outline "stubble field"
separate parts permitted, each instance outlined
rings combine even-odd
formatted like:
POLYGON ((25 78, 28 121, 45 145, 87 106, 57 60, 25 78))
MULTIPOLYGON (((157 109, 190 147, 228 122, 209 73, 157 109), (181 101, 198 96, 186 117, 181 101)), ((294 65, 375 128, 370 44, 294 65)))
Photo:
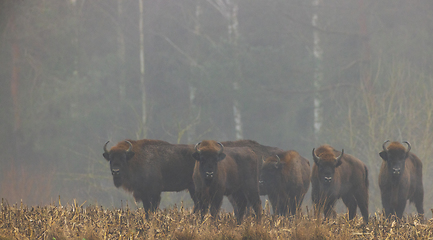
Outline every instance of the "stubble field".
POLYGON ((168 209, 160 210, 146 218, 144 211, 140 209, 131 209, 127 206, 120 209, 108 209, 98 206, 84 206, 76 203, 67 205, 27 206, 22 204, 10 205, 4 201, 1 205, 0 220, 0 240, 7 239, 48 239, 52 240, 69 239, 174 239, 268 239, 433 239, 433 220, 420 221, 417 217, 408 216, 401 221, 384 220, 381 214, 377 213, 370 214, 370 221, 366 226, 359 216, 354 220, 348 222, 346 214, 340 214, 334 219, 325 221, 315 218, 311 210, 302 209, 302 213, 293 218, 273 216, 269 213, 269 208, 265 208, 261 223, 256 222, 253 216, 246 217, 241 225, 237 225, 232 213, 222 211, 217 220, 212 220, 208 215, 203 219, 192 213, 192 209, 186 209, 181 206, 168 209))

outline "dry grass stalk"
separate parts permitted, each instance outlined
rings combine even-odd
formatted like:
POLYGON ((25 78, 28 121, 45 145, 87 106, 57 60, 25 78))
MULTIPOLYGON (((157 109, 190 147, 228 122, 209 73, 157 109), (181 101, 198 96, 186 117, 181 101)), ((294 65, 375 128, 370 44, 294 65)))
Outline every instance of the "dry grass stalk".
POLYGON ((360 218, 351 221, 347 221, 347 214, 338 215, 335 219, 326 220, 313 218, 311 213, 303 214, 289 218, 265 214, 261 223, 256 223, 253 217, 249 216, 241 225, 237 225, 233 214, 222 212, 216 221, 206 217, 203 221, 188 209, 176 208, 161 210, 153 214, 146 220, 143 209, 105 209, 101 207, 91 206, 84 207, 76 204, 58 207, 53 205, 30 207, 22 205, 8 205, 4 200, 1 205, 0 220, 0 239, 124 239, 266 239, 388 239, 404 239, 433 238, 433 221, 422 223, 417 217, 409 217, 401 221, 384 220, 381 214, 375 214, 365 226, 360 218))

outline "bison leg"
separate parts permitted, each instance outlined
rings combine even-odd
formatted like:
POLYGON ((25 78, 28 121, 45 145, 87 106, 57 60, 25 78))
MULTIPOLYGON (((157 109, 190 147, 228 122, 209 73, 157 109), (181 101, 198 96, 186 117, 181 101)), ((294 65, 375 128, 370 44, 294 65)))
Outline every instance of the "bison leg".
POLYGON ((256 215, 257 220, 261 221, 262 211, 262 207, 259 192, 258 187, 256 184, 255 186, 251 186, 245 189, 244 193, 243 194, 244 198, 246 195, 246 200, 250 203, 256 215))
POLYGON ((325 202, 324 209, 324 214, 325 218, 329 218, 331 217, 335 218, 336 214, 335 209, 334 211, 334 206, 336 202, 336 200, 332 199, 333 200, 329 199, 325 202))
POLYGON ((290 197, 290 214, 292 215, 296 215, 297 209, 300 208, 301 205, 303 200, 303 196, 294 196, 290 197))
POLYGON ((358 206, 359 207, 365 223, 368 223, 368 190, 366 186, 364 190, 365 191, 356 191, 355 196, 356 201, 358 206))
POLYGON ((209 205, 209 197, 205 194, 202 193, 198 191, 196 191, 195 194, 196 204, 195 202, 194 209, 194 213, 195 213, 199 212, 203 220, 205 214, 207 213, 209 205))
POLYGON ((269 194, 268 197, 269 201, 271 204, 274 216, 275 215, 279 214, 278 213, 279 206, 278 199, 279 196, 276 194, 269 194))
POLYGON ((422 215, 424 214, 423 203, 424 193, 422 187, 420 187, 422 188, 417 190, 419 191, 416 191, 413 197, 413 201, 417 210, 418 214, 422 215))
POLYGON ((143 208, 147 214, 150 212, 155 212, 159 205, 161 199, 161 195, 159 194, 152 194, 152 196, 147 196, 141 197, 141 200, 143 204, 143 208))
POLYGON ((349 194, 342 197, 342 199, 344 203, 348 209, 349 213, 349 220, 351 220, 356 216, 357 204, 355 197, 351 194, 349 194))
POLYGON ((198 208, 197 203, 198 202, 195 192, 195 186, 193 185, 188 188, 188 189, 190 196, 193 201, 194 205, 193 208, 193 212, 196 213, 197 211, 197 206, 198 208))
POLYGON ((404 211, 407 203, 407 201, 404 197, 400 197, 396 208, 395 211, 395 212, 397 216, 397 217, 401 219, 403 216, 404 211))
POLYGON ((289 201, 288 197, 284 196, 284 195, 282 196, 280 195, 278 206, 278 214, 281 216, 286 216, 289 210, 289 201))
POLYGON ((223 198, 223 194, 218 192, 217 191, 211 201, 210 212, 212 216, 214 219, 216 218, 221 207, 223 198))
POLYGON ((236 192, 231 195, 233 199, 234 205, 232 206, 237 208, 237 211, 235 211, 235 216, 237 220, 237 223, 240 224, 242 220, 245 213, 248 201, 247 200, 246 196, 241 192, 236 192))
POLYGON ((263 212, 260 198, 258 192, 256 196, 249 196, 248 201, 251 203, 252 207, 254 210, 256 217, 257 220, 260 221, 262 216, 262 212, 263 212))
POLYGON ((390 193, 389 192, 385 192, 381 190, 381 195, 382 205, 384 209, 385 213, 385 217, 388 218, 393 214, 395 214, 395 210, 394 209, 391 205, 390 197, 390 193))

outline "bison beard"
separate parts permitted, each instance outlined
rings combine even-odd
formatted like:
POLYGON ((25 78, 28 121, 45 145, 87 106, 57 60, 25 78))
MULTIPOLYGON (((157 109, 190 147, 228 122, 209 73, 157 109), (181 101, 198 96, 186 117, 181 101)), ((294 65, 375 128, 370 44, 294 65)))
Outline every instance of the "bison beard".
POLYGON ((163 141, 143 139, 137 141, 129 140, 120 142, 108 151, 106 148, 108 141, 104 146, 104 158, 110 162, 110 167, 113 177, 114 185, 132 193, 136 201, 141 201, 146 212, 156 210, 159 205, 161 198, 161 192, 168 191, 180 191, 188 189, 193 200, 195 202, 194 186, 192 177, 195 161, 191 156, 194 150, 192 145, 172 144, 163 141))
POLYGON ((222 144, 214 141, 203 141, 196 144, 193 156, 196 160, 193 177, 196 192, 197 206, 195 212, 200 211, 202 217, 206 214, 210 204, 210 210, 212 217, 216 217, 222 204, 223 196, 231 196, 238 209, 235 213, 238 222, 240 224, 246 209, 247 202, 251 203, 258 219, 260 220, 262 212, 258 189, 257 162, 257 156, 251 149, 244 147, 228 148, 224 148, 222 144))
POLYGON ((385 216, 388 217, 395 214, 398 218, 402 218, 406 206, 407 200, 414 203, 419 215, 424 215, 423 200, 424 195, 422 179, 422 163, 416 155, 410 152, 411 146, 409 142, 404 142, 408 146, 407 150, 400 142, 390 142, 387 148, 386 145, 389 141, 389 139, 382 144, 383 151, 379 153, 380 156, 383 160, 379 175, 379 185, 381 192, 382 204, 385 211, 385 216))
POLYGON ((295 215, 297 209, 301 206, 304 196, 308 190, 310 182, 310 165, 308 160, 299 155, 296 151, 288 151, 268 158, 262 163, 260 187, 261 194, 267 194, 272 206, 274 214, 282 215, 283 216, 287 214, 289 209, 290 215, 295 215))
POLYGON ((353 219, 356 215, 357 206, 359 206, 364 222, 368 223, 368 171, 366 165, 358 159, 348 154, 344 154, 344 150, 340 153, 328 145, 324 145, 315 150, 314 148, 312 153, 314 161, 311 180, 312 186, 312 198, 316 214, 323 210, 326 219, 335 213, 334 206, 337 200, 341 197, 349 212, 349 220, 353 219))

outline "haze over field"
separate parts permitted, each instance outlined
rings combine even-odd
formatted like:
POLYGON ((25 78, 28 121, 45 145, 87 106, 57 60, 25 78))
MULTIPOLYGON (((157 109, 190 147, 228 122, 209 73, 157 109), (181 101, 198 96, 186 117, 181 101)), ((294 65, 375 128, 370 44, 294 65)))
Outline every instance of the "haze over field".
MULTIPOLYGON (((28 205, 44 205, 58 201, 59 194, 63 202, 92 203, 106 207, 135 206, 131 194, 114 187, 108 163, 102 156, 104 143, 109 140, 112 144, 125 139, 159 139, 174 143, 194 144, 205 139, 221 140, 252 139, 262 144, 297 151, 313 164, 311 150, 326 143, 357 157, 369 167, 370 214, 382 208, 377 177, 382 160, 378 155, 385 140, 410 142, 412 150, 422 160, 425 189, 425 210, 433 207, 433 192, 429 187, 433 163, 433 115, 433 2, 429 0, 404 1, 346 0, 168 0, 162 1, 136 0, 41 0, 25 1, 5 0, 0 2, 0 82, 0 196, 12 204, 22 201, 28 205)), ((163 194, 162 209, 183 202, 186 207, 192 207, 192 202, 187 192, 163 194)), ((308 192, 303 205, 312 204, 308 192)), ((405 211, 411 213, 416 210, 411 206, 405 211)), ((232 207, 227 203, 223 206, 229 211, 232 207)))

